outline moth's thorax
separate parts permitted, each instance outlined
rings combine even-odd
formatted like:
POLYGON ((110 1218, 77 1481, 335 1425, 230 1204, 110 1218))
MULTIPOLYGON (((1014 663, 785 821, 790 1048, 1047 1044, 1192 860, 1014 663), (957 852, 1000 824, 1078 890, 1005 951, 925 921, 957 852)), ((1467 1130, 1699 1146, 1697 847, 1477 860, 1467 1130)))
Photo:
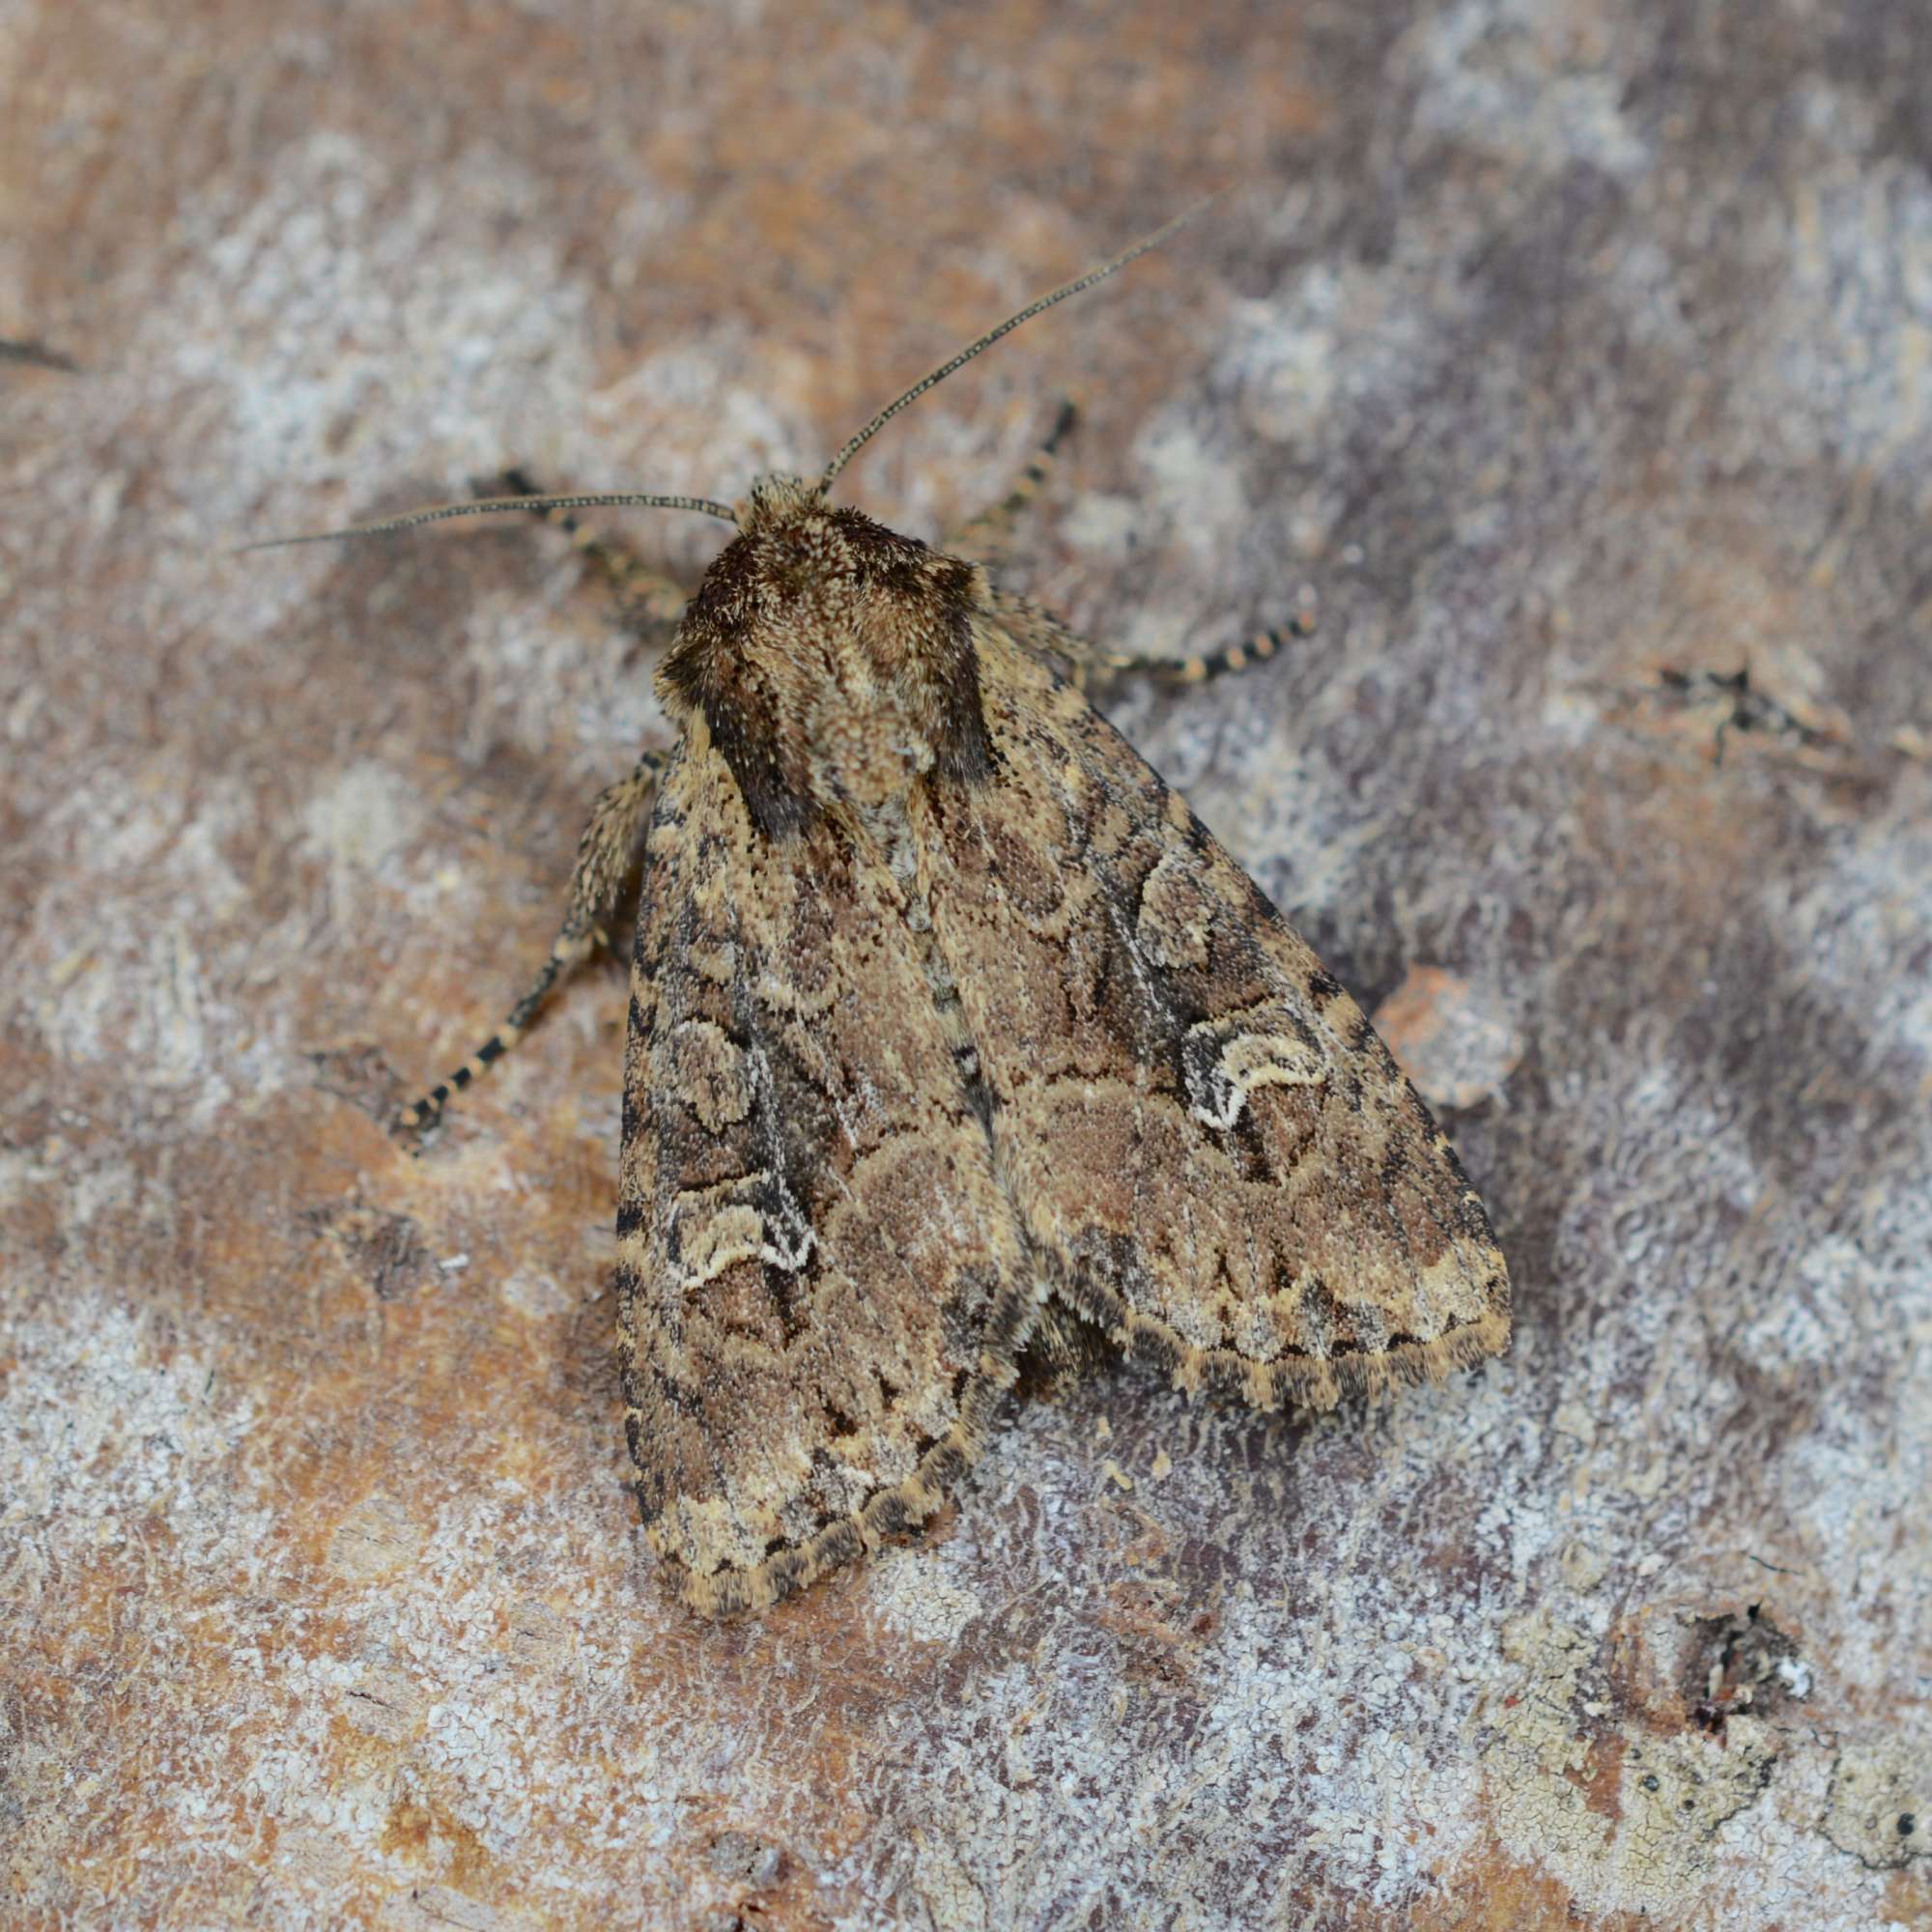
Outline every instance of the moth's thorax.
POLYGON ((760 478, 738 509, 741 532, 714 561, 685 613, 657 681, 661 697, 683 720, 701 710, 757 824, 771 837, 787 838, 827 813, 866 812, 907 791, 923 775, 963 782, 984 775, 988 761, 972 620, 989 593, 980 567, 890 530, 854 508, 828 505, 800 478, 760 478))

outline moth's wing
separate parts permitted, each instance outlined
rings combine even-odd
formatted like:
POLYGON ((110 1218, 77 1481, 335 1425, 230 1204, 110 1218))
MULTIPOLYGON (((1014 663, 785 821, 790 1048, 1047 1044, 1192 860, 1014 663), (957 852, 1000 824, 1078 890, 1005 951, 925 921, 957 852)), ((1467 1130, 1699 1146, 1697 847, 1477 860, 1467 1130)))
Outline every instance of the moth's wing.
POLYGON ((991 783, 932 788, 924 801, 923 850, 934 925, 989 1093, 997 1166, 1033 1246, 1048 1261, 1057 1294, 1114 1338, 1160 1360, 1182 1385, 1228 1385, 1261 1406, 1286 1401, 1325 1408, 1343 1392, 1420 1379, 1501 1351, 1509 1336, 1509 1277, 1482 1206, 1449 1145, 1352 1000, 1180 800, 1078 694, 988 623, 978 638, 983 700, 996 761, 991 783))
POLYGON ((632 981, 619 1199, 619 1350, 639 1499, 650 1539, 687 1601, 709 1612, 762 1607, 930 1512, 984 1435, 1037 1319, 1042 1288, 1023 1246, 956 1059, 957 1018, 949 1023, 889 869, 822 828, 782 844, 753 831, 738 788, 698 717, 664 779, 650 832, 632 981))

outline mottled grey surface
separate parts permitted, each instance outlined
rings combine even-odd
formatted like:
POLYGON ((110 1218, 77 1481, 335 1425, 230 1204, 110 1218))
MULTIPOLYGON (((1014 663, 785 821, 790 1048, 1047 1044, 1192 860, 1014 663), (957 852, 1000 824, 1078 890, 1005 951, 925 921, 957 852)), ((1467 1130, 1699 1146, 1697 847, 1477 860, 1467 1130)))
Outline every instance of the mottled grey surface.
MULTIPOLYGON (((79 373, 0 358, 0 1827, 9 1921, 26 1925, 1844 1927, 1932 1925, 1932 41, 1915 5, 1508 4, 1117 10, 550 6, 55 8, 0 11, 0 337, 69 355, 79 373), (989 319, 1233 176, 1238 189, 1169 248, 923 400, 849 479, 867 508, 925 536, 1000 486, 1068 386, 1087 426, 1021 542, 1013 579, 1119 645, 1222 641, 1319 591, 1321 634, 1265 669, 1191 695, 1122 688, 1111 709, 1398 1037, 1490 1203, 1519 1285, 1511 1357, 1386 1409, 1308 1423, 1193 1408, 1137 1373, 1020 1415, 935 1533, 751 1626, 703 1626, 658 1595, 630 1507, 607 1338, 622 978, 591 971, 417 1161, 378 1120, 483 1033, 549 938, 583 808, 662 729, 639 643, 553 534, 516 525, 235 559, 229 542, 446 497, 507 459, 567 483, 738 493, 760 468, 816 463, 883 397, 989 319), (1752 696, 1713 761, 1724 693, 1662 680, 1749 668, 1752 696)), ((639 543, 690 574, 716 539, 696 519, 639 519, 639 543)))

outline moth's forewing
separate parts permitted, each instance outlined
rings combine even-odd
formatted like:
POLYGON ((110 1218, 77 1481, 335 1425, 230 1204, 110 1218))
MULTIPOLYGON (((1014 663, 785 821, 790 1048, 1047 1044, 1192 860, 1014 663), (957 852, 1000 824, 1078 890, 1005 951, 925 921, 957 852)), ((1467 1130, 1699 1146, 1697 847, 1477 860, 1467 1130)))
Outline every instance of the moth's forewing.
POLYGON ((980 634, 980 672, 998 781, 925 792, 921 816, 934 934, 951 969, 991 1098, 996 1165, 1033 1248, 1050 1261, 1056 1293, 1106 1330, 1158 1359, 1183 1383, 1229 1386, 1256 1402, 1331 1406, 1342 1392, 1420 1379, 1500 1351, 1509 1335, 1509 1277, 1482 1206, 1448 1143, 1352 1000, 1194 816, 1083 697, 988 623, 980 634))
POLYGON ((763 1607, 880 1538, 923 1520, 985 1435, 1037 1313, 1037 1284, 980 1121, 963 1097, 954 1046, 906 926, 903 894, 887 867, 833 821, 786 841, 758 831, 699 714, 664 781, 650 833, 634 967, 619 1205, 620 1350, 639 1492, 651 1541, 689 1601, 709 1611, 763 1607))

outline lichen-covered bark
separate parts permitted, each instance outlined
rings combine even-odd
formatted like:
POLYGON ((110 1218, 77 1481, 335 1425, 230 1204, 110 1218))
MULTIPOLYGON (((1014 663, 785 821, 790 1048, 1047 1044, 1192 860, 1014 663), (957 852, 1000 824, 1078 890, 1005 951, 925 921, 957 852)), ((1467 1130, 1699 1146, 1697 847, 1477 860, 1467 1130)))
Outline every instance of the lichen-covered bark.
MULTIPOLYGON (((1922 11, 1903 0, 1726 9, 1681 0, 1172 8, 266 9, 212 0, 109 14, 25 0, 0 28, 0 1917, 24 1925, 897 1926, 1850 1927, 1932 1920, 1932 126, 1922 11), (380 1123, 492 1025, 551 939, 584 809, 667 729, 649 694, 659 640, 626 636, 554 531, 513 524, 235 560, 231 542, 447 497, 509 460, 545 481, 736 494, 758 469, 818 463, 889 394, 999 314, 1231 178, 1236 191, 1157 256, 1023 332, 895 422, 840 486, 894 526, 932 536, 999 489, 1070 387, 1089 409, 1006 574, 1112 648, 1212 647, 1320 595, 1321 634, 1252 673, 1186 694, 1121 686, 1112 714, 1385 1025, 1492 1208, 1517 1289, 1512 1353, 1467 1378, 1310 1423, 1190 1406, 1141 1370, 1023 1410, 928 1534, 747 1625, 705 1625, 662 1594, 627 1495, 608 1290, 625 997, 619 969, 591 969, 414 1159, 380 1123)), ((689 580, 718 535, 698 520, 639 519, 637 538, 689 580)))

